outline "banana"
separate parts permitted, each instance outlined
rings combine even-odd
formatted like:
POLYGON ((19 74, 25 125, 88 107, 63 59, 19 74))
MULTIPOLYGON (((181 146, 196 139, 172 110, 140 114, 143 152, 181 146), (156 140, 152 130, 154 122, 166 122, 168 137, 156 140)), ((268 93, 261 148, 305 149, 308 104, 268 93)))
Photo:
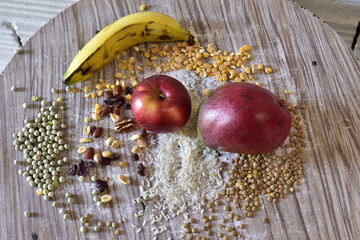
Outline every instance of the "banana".
POLYGON ((85 80, 96 74, 99 70, 109 63, 117 56, 130 47, 137 44, 145 42, 181 41, 188 41, 191 45, 193 42, 193 38, 188 31, 182 29, 178 21, 166 15, 155 12, 139 12, 122 17, 106 27, 98 33, 82 48, 74 58, 63 77, 64 81, 68 85, 72 85, 85 80))

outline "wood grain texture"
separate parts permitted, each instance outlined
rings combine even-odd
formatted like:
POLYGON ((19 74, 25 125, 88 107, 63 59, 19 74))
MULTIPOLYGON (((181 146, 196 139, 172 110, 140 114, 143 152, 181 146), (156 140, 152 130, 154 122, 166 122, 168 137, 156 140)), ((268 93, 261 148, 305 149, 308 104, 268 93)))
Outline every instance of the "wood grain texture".
MULTIPOLYGON (((360 74, 359 62, 341 38, 328 26, 307 11, 289 1, 281 0, 225 1, 169 1, 153 0, 147 4, 150 10, 162 12, 174 17, 186 28, 193 29, 201 44, 215 43, 220 50, 235 51, 245 43, 252 44, 255 62, 272 65, 276 72, 263 78, 264 86, 280 96, 284 96, 283 89, 295 92, 287 99, 295 103, 306 104, 310 107, 303 114, 310 144, 303 155, 308 161, 305 166, 306 177, 298 191, 276 204, 265 201, 262 208, 255 218, 243 221, 249 226, 243 232, 246 239, 360 239, 360 213, 357 209, 360 204, 360 168, 359 164, 360 134, 359 80, 360 74), (266 216, 272 220, 268 226, 261 225, 261 219, 266 216), (312 61, 317 61, 317 66, 312 66, 312 61)), ((32 117, 39 109, 22 109, 22 102, 30 102, 31 96, 36 95, 50 100, 54 98, 50 91, 51 87, 63 89, 62 76, 71 60, 80 48, 94 36, 95 32, 122 16, 138 11, 141 1, 109 0, 86 0, 75 4, 44 26, 22 49, 23 53, 14 57, 0 78, 2 108, 0 122, 0 150, 2 154, 0 173, 1 206, 0 235, 5 239, 31 239, 31 233, 37 233, 40 239, 111 239, 115 231, 106 229, 99 233, 84 234, 79 231, 81 224, 78 220, 64 221, 58 211, 48 202, 37 196, 34 188, 29 187, 25 180, 17 174, 18 167, 14 167, 13 160, 23 156, 13 148, 11 135, 22 127, 24 119, 32 117), (35 211, 37 215, 29 219, 23 217, 25 210, 35 211), (13 93, 9 90, 12 84, 25 90, 13 93)), ((133 214, 137 205, 131 200, 139 194, 136 167, 134 163, 121 172, 131 175, 135 186, 123 186, 117 183, 111 184, 110 191, 115 197, 109 208, 99 209, 93 207, 90 190, 92 186, 89 182, 81 183, 74 179, 70 179, 58 189, 59 202, 64 202, 63 192, 77 193, 77 204, 65 206, 78 217, 88 211, 95 214, 95 219, 105 221, 117 220, 120 216, 129 218, 135 225, 141 225, 143 219, 134 219, 133 214)), ((64 120, 68 127, 66 140, 73 146, 78 146, 77 141, 82 135, 83 120, 95 103, 97 99, 87 100, 80 94, 66 94, 62 92, 58 95, 64 98, 69 109, 64 120)), ((119 228, 123 232, 118 239, 153 239, 150 226, 145 227, 141 233, 136 233, 129 223, 119 228)), ((86 83, 82 83, 77 87, 88 85, 94 87, 98 78, 112 79, 117 65, 116 60, 86 83)), ((170 232, 160 235, 159 239, 178 238, 179 234, 178 222, 167 222, 170 232)), ((120 167, 107 168, 97 168, 98 175, 116 177, 120 167)), ((69 156, 74 162, 78 156, 74 147, 69 156)), ((130 146, 120 149, 121 155, 127 156, 130 146)), ((105 146, 102 140, 95 145, 99 150, 105 146)), ((106 128, 104 134, 110 134, 111 128, 106 128)), ((127 51, 124 55, 128 57, 134 53, 127 51)), ((124 135, 121 140, 125 142, 129 135, 124 135)), ((105 120, 104 125, 111 124, 105 120)))

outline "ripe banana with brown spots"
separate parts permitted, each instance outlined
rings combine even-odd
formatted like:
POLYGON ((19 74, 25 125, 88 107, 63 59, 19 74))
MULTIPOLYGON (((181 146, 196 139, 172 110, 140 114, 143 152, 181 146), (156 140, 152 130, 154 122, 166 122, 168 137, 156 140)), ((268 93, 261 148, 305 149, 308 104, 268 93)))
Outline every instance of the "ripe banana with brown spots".
POLYGON ((117 56, 130 47, 137 44, 145 42, 183 41, 187 41, 192 45, 193 38, 188 31, 182 29, 178 21, 169 16, 155 12, 139 12, 122 17, 106 27, 94 36, 78 53, 74 58, 63 77, 67 85, 72 85, 85 80, 97 73, 101 69, 112 61, 117 56))

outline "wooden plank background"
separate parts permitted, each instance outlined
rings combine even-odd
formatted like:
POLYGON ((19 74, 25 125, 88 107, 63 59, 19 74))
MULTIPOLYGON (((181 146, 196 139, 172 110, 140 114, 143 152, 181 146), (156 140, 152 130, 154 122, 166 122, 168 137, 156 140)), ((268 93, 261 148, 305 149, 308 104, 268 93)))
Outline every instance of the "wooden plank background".
MULTIPOLYGON (((287 89, 295 93, 285 98, 294 103, 306 104, 310 107, 303 114, 310 144, 303 155, 308 161, 305 165, 306 177, 298 191, 276 204, 266 202, 255 218, 243 221, 249 226, 243 232, 246 239, 360 239, 360 214, 357 208, 360 204, 359 131, 359 88, 360 66, 352 52, 335 32, 309 12, 286 0, 220 1, 168 1, 154 0, 147 4, 150 10, 162 12, 174 17, 186 28, 193 29, 201 44, 213 43, 221 50, 235 51, 244 44, 249 43, 254 47, 253 55, 256 62, 270 64, 275 70, 274 74, 261 77, 264 86, 284 98, 283 90, 287 89), (265 213, 272 222, 266 227, 260 222, 265 213), (317 66, 312 65, 313 60, 317 62, 317 66)), ((13 160, 23 156, 14 150, 11 134, 22 127, 24 118, 31 118, 39 109, 22 109, 22 102, 30 102, 31 96, 35 95, 50 99, 55 97, 49 92, 52 86, 63 90, 62 76, 70 61, 80 48, 100 29, 122 16, 138 11, 141 1, 109 0, 89 0, 78 2, 44 26, 22 49, 23 54, 15 56, 0 78, 2 108, 0 122, 0 150, 3 154, 0 164, 1 215, 0 234, 6 239, 31 239, 31 233, 37 233, 40 239, 109 239, 114 236, 114 231, 106 229, 99 233, 81 234, 79 230, 81 223, 77 220, 64 221, 56 209, 35 194, 35 188, 29 187, 25 180, 17 174, 19 167, 14 167, 13 160), (30 219, 24 218, 23 214, 27 209, 37 213, 30 219), (25 89, 15 93, 9 90, 12 85, 25 89)), ((114 182, 111 186, 111 193, 116 194, 115 201, 102 211, 92 208, 89 182, 81 183, 75 180, 70 180, 58 190, 59 202, 65 202, 62 192, 77 193, 77 204, 65 207, 79 217, 87 211, 97 214, 96 218, 103 221, 116 220, 122 215, 139 226, 142 220, 133 219, 134 206, 132 199, 139 194, 138 187, 124 186, 114 182)), ((64 120, 69 127, 66 140, 73 146, 68 156, 75 161, 77 141, 81 136, 84 116, 88 116, 97 99, 85 100, 81 94, 68 94, 60 92, 69 109, 64 120)), ((127 223, 120 228, 123 232, 117 239, 152 239, 150 225, 139 234, 127 223)), ((77 86, 95 85, 98 78, 112 79, 118 62, 113 62, 90 80, 77 86)), ((158 239, 179 238, 178 222, 168 222, 170 232, 159 237, 158 239)), ((102 176, 110 176, 115 180, 119 168, 96 169, 102 176)), ((124 172, 137 182, 136 165, 131 165, 124 172)), ((120 153, 126 155, 129 151, 129 147, 121 149, 120 153)), ((123 141, 127 141, 129 135, 123 135, 123 141)), ((146 71, 143 75, 150 75, 155 73, 146 71)), ((128 51, 125 56, 131 56, 132 52, 128 51)), ((109 134, 110 128, 103 134, 109 134)), ((104 145, 102 140, 99 147, 104 145)))

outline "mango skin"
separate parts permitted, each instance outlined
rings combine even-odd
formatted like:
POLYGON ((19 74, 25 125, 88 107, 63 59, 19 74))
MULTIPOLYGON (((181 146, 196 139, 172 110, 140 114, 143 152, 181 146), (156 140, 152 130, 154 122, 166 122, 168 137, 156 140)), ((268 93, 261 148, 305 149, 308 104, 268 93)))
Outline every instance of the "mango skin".
POLYGON ((198 136, 205 145, 211 148, 224 151, 245 154, 259 154, 269 152, 279 147, 285 140, 289 134, 292 122, 290 113, 288 109, 280 104, 278 98, 268 90, 254 84, 248 83, 237 82, 224 85, 211 92, 206 100, 200 106, 198 111, 197 126, 198 136))

